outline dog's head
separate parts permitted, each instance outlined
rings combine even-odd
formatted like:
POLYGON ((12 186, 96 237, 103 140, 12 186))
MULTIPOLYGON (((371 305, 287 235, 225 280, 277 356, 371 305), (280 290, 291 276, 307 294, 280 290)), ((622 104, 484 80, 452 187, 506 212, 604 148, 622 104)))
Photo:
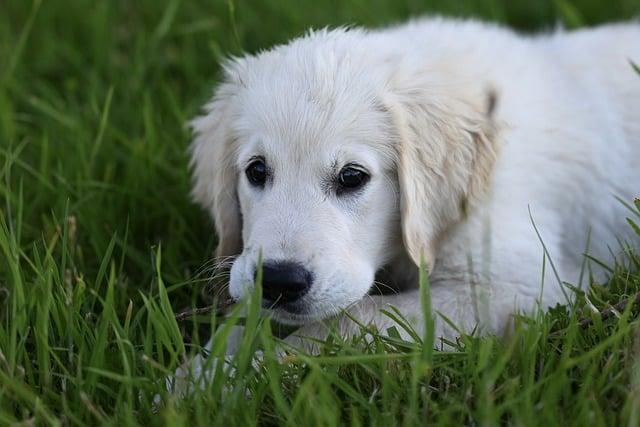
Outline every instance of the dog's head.
POLYGON ((235 299, 252 289, 260 253, 263 261, 263 281, 264 307, 270 307, 278 321, 302 323, 332 315, 364 297, 371 288, 377 271, 393 260, 408 256, 417 266, 422 260, 432 269, 438 243, 448 224, 461 218, 464 208, 486 186, 495 155, 486 97, 452 81, 449 70, 418 70, 420 65, 366 45, 369 36, 359 30, 338 30, 313 33, 292 43, 258 55, 229 61, 225 67, 225 77, 203 115, 192 122, 195 138, 191 149, 195 199, 212 212, 219 241, 216 256, 237 256, 231 269, 230 292, 235 299))

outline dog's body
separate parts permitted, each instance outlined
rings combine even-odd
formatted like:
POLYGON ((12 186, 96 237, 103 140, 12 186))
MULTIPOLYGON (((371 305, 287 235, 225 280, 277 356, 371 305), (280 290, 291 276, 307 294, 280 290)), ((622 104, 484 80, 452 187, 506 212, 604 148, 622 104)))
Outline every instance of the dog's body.
MULTIPOLYGON (((608 263, 620 247, 618 239, 629 238, 625 207, 615 197, 630 201, 640 189, 640 79, 629 62, 640 63, 640 27, 637 23, 528 38, 502 28, 475 22, 432 19, 378 31, 346 30, 319 31, 258 55, 231 61, 226 67, 226 78, 204 115, 193 122, 196 136, 193 148, 196 199, 212 211, 220 240, 218 256, 238 256, 231 271, 231 294, 239 299, 250 288, 259 252, 275 274, 264 286, 276 286, 278 297, 264 305, 273 306, 292 286, 309 285, 295 301, 269 310, 280 321, 302 325, 299 336, 322 335, 321 319, 337 315, 346 334, 356 326, 338 312, 345 308, 365 322, 374 322, 383 331, 394 322, 377 311, 390 303, 420 330, 422 325, 416 266, 422 257, 429 268, 433 308, 467 331, 477 327, 500 334, 516 311, 530 312, 566 301, 560 279, 575 285, 605 278, 597 264, 585 269, 585 252, 608 263), (398 292, 392 294, 365 296, 374 285, 375 273, 398 292), (344 183, 361 185, 353 195, 344 196, 344 183), (549 258, 543 271, 543 242, 549 258)), ((438 317, 437 335, 451 336, 457 333, 438 317)))

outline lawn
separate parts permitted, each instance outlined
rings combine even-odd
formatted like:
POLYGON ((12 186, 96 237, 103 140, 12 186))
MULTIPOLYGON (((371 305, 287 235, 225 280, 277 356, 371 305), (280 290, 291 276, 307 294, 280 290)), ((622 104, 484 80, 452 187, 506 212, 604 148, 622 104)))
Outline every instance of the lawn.
MULTIPOLYGON (((440 343, 409 343, 363 328, 363 336, 347 342, 334 336, 322 344, 320 357, 293 351, 287 363, 280 363, 271 350, 277 343, 269 322, 258 319, 255 297, 246 303, 246 318, 240 319, 238 308, 228 321, 210 314, 176 321, 175 313, 211 304, 215 292, 207 275, 216 239, 208 215, 190 201, 186 150, 191 135, 185 124, 211 94, 224 56, 257 51, 300 34, 308 27, 346 24, 383 25, 425 13, 479 17, 508 24, 525 32, 550 29, 561 23, 572 28, 640 16, 640 0, 599 1, 419 0, 244 1, 166 0, 2 0, 0 10, 0 425, 338 425, 640 425, 640 325, 637 306, 625 303, 640 291, 640 256, 623 247, 612 250, 627 253, 611 269, 609 284, 596 284, 587 295, 576 290, 576 303, 528 318, 519 318, 514 333, 505 337, 464 336, 447 352, 433 351, 440 343), (163 378, 203 345, 213 325, 219 325, 214 353, 222 354, 228 329, 233 322, 245 322, 251 332, 244 337, 242 356, 235 359, 235 375, 220 369, 212 382, 183 399, 166 394, 163 378), (247 356, 259 347, 266 349, 263 364, 254 366, 247 356), (151 397, 162 394, 162 402, 154 407, 151 397)), ((630 227, 640 223, 640 201, 629 209, 630 227)), ((428 282, 422 280, 424 295, 428 295, 428 282)))

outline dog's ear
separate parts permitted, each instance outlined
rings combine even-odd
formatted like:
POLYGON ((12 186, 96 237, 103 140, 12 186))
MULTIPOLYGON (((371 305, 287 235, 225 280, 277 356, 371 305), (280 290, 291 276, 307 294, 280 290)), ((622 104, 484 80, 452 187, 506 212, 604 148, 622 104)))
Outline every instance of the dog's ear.
POLYGON ((386 102, 394 124, 398 140, 397 165, 400 193, 402 231, 405 248, 417 266, 423 259, 430 272, 434 266, 438 244, 449 225, 461 219, 467 208, 486 192, 498 149, 497 132, 493 117, 498 95, 490 89, 473 95, 473 91, 458 87, 447 87, 427 81, 422 82, 413 80, 408 87, 396 87, 386 102))
POLYGON ((209 211, 214 220, 218 241, 215 255, 218 257, 236 255, 242 251, 241 225, 241 217, 237 193, 238 172, 235 163, 235 140, 230 129, 231 101, 239 88, 231 75, 232 69, 227 67, 225 80, 216 90, 213 98, 205 107, 204 114, 191 121, 190 125, 194 135, 194 139, 190 147, 191 165, 193 176, 192 198, 209 211))

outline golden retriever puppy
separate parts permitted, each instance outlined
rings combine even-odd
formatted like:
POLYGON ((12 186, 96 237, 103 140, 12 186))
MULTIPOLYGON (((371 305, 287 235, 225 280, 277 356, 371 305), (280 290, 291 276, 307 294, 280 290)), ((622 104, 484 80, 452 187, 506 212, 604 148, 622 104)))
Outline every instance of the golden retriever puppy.
MULTIPOLYGON (((418 266, 423 259, 430 274, 432 307, 466 331, 475 328, 497 334, 507 327, 513 314, 566 302, 563 280, 578 285, 586 253, 608 263, 620 240, 632 238, 625 222, 626 209, 618 199, 632 200, 640 188, 640 79, 629 62, 640 63, 640 24, 632 23, 527 38, 499 26, 477 22, 434 18, 380 30, 340 29, 315 31, 270 50, 226 61, 223 79, 203 114, 192 122, 195 137, 191 149, 195 199, 212 213, 219 242, 216 256, 234 258, 230 278, 230 295, 239 300, 253 289, 259 255, 263 259, 264 311, 282 323, 300 325, 299 336, 323 336, 323 319, 336 317, 345 335, 358 328, 343 311, 385 330, 394 322, 378 310, 392 304, 421 332, 423 325, 417 278, 418 266), (372 290, 382 286, 394 289, 385 295, 372 295, 372 290), (554 263, 543 271, 543 255, 554 263)), ((436 336, 453 337, 457 332, 436 315, 436 336)), ((605 280, 604 272, 594 263, 590 271, 597 280, 605 280)))

